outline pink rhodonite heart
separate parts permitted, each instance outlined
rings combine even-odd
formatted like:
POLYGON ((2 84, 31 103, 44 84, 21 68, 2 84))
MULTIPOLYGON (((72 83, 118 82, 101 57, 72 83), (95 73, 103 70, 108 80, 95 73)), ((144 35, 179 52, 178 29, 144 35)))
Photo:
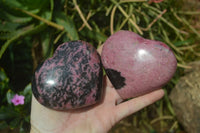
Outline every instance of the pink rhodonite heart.
POLYGON ((47 107, 52 109, 59 110, 63 110, 74 109, 84 107, 95 104, 100 101, 103 94, 102 85, 102 80, 103 74, 101 60, 99 55, 94 47, 88 43, 83 41, 70 41, 59 46, 52 57, 44 61, 42 65, 38 66, 34 74, 32 84, 32 90, 34 95, 38 102, 47 107))
POLYGON ((134 97, 139 96, 160 88, 168 82, 172 77, 176 71, 177 63, 176 59, 173 53, 169 47, 165 44, 161 42, 152 40, 145 39, 135 33, 128 31, 118 31, 107 39, 103 47, 101 59, 106 72, 111 82, 117 91, 121 98, 125 99, 134 97))

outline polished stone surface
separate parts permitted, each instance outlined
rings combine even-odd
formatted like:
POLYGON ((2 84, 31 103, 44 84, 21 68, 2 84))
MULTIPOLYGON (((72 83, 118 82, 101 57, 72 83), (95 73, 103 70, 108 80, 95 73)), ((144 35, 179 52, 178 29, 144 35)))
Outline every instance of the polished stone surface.
POLYGON ((110 80, 113 85, 121 97, 124 99, 130 98, 142 95, 150 92, 156 89, 160 88, 168 82, 172 77, 176 71, 177 63, 176 59, 173 53, 169 47, 165 44, 161 42, 157 41, 149 40, 145 39, 133 32, 127 31, 118 31, 107 39, 104 45, 102 52, 102 57, 101 57, 103 65, 110 80))
POLYGON ((62 44, 58 47, 55 52, 52 58, 45 60, 41 65, 37 67, 33 77, 32 87, 33 93, 36 99, 43 105, 49 108, 57 110, 64 110, 80 108, 94 104, 101 99, 102 91, 102 78, 103 76, 101 60, 99 55, 94 47, 88 43, 83 41, 73 41, 62 44))

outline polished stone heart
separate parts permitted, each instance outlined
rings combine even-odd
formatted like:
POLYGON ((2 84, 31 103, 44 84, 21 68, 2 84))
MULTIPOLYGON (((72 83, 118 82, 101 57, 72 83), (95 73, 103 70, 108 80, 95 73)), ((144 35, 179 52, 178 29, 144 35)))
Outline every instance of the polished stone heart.
POLYGON ((101 60, 99 55, 94 47, 88 43, 83 41, 73 41, 62 44, 58 47, 55 52, 52 58, 45 60, 36 70, 33 77, 32 87, 33 93, 36 99, 43 105, 49 108, 57 110, 63 110, 74 109, 83 107, 95 104, 101 99, 102 91, 102 77, 103 77, 101 60))
POLYGON ((145 39, 135 33, 128 31, 118 31, 107 39, 103 46, 102 55, 101 59, 106 72, 111 82, 121 97, 124 99, 135 97, 148 93, 152 91, 160 88, 168 82, 172 77, 176 71, 177 63, 176 59, 173 53, 167 45, 161 42, 145 39))

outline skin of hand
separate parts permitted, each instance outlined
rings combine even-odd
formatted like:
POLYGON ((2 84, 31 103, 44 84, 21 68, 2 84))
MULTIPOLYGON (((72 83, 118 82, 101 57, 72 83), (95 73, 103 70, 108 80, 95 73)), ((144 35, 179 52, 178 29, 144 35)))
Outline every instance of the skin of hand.
MULTIPOLYGON (((85 107, 85 108, 66 111, 58 111, 47 108, 38 103, 34 96, 32 97, 31 118, 31 133, 107 133, 117 122, 126 117, 134 113, 151 104, 160 99, 164 96, 164 90, 160 89, 139 97, 134 98, 130 100, 124 102, 120 97, 117 92, 111 84, 108 78, 104 76, 104 95, 101 101, 93 106, 85 107)), ((101 53, 102 48, 101 46, 98 50, 99 53, 101 53)))

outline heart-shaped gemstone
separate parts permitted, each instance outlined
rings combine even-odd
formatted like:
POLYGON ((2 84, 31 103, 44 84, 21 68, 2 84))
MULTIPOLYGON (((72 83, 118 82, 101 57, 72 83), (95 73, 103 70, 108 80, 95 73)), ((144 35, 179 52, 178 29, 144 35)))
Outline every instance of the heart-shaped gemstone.
POLYGON ((176 59, 173 53, 167 45, 161 42, 152 40, 145 39, 135 33, 128 31, 118 31, 107 39, 103 46, 102 55, 101 59, 106 72, 111 82, 121 97, 121 98, 125 99, 134 97, 139 96, 160 88, 168 82, 172 77, 176 71, 177 63, 176 59))
POLYGON ((63 44, 58 47, 52 57, 46 60, 39 66, 37 68, 34 74, 32 85, 33 94, 38 101, 43 105, 49 108, 57 110, 64 110, 80 108, 94 104, 101 99, 102 91, 102 78, 103 76, 101 60, 99 55, 94 47, 88 43, 83 41, 72 41, 63 44))

